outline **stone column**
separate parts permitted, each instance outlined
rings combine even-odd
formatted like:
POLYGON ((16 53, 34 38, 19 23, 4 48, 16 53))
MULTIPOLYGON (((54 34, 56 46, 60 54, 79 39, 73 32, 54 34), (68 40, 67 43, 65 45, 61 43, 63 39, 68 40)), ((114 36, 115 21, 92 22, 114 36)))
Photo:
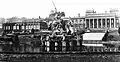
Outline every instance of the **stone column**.
POLYGON ((34 28, 35 24, 35 21, 33 24, 33 27, 31 28, 36 29, 34 28))
POLYGON ((94 27, 94 18, 93 20, 93 29, 94 27))
POLYGON ((97 22, 97 28, 100 28, 98 27, 99 23, 98 25, 98 19, 96 20, 97 22))
POLYGON ((101 20, 101 29, 103 26, 102 17, 101 20))
POLYGON ((14 26, 10 26, 10 30, 14 30, 13 29, 12 27, 14 26))
POLYGON ((26 30, 26 22, 24 25, 24 30, 26 30))
POLYGON ((34 23, 32 23, 31 29, 34 29, 34 23))
POLYGON ((17 29, 17 25, 15 25, 16 27, 16 31, 17 29))
POLYGON ((84 22, 85 25, 83 26, 87 27, 86 23, 87 25, 86 18, 84 22))
POLYGON ((29 30, 30 28, 29 23, 27 26, 29 30))
POLYGON ((105 28, 107 28, 107 17, 105 20, 105 28))
POLYGON ((26 29, 28 29, 28 25, 26 23, 26 29))
POLYGON ((89 21, 89 29, 90 27, 91 24, 90 23, 90 18, 89 21))
POLYGON ((115 18, 113 19, 114 23, 114 28, 116 28, 116 22, 115 18))
POLYGON ((111 17, 109 21, 110 25, 109 28, 111 28, 111 17))
POLYGON ((19 26, 19 30, 22 30, 22 25, 20 24, 19 26))
POLYGON ((30 30, 32 25, 30 23, 29 28, 30 30))
POLYGON ((4 24, 4 28, 6 31, 6 26, 4 24))

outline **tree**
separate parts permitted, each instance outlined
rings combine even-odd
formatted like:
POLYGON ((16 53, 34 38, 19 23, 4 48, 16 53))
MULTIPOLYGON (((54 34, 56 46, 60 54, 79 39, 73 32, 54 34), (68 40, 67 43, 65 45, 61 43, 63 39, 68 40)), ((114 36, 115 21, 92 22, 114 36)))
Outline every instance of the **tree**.
POLYGON ((65 16, 65 13, 63 12, 61 12, 61 16, 65 16))
POLYGON ((5 19, 4 18, 0 18, 0 24, 5 23, 5 19))
POLYGON ((14 22, 19 20, 19 18, 17 17, 14 17, 6 19, 9 20, 6 22, 14 22))
POLYGON ((109 31, 107 29, 107 31, 102 39, 102 41, 107 41, 107 39, 109 35, 109 31))
POLYGON ((39 18, 40 19, 41 19, 40 15, 39 18))
POLYGON ((113 35, 109 35, 107 38, 107 41, 117 41, 115 40, 113 35))
POLYGON ((25 17, 23 17, 21 18, 22 22, 26 22, 27 18, 25 17))

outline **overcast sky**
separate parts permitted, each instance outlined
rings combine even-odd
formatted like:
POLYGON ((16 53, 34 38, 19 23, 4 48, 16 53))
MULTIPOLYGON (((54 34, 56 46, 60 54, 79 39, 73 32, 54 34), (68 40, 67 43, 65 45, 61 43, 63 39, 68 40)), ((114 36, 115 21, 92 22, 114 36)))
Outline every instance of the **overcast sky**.
POLYGON ((52 1, 54 1, 55 4, 58 10, 59 11, 63 11, 65 12, 67 17, 69 16, 74 17, 72 16, 77 16, 78 13, 80 13, 82 17, 83 16, 85 15, 85 11, 88 9, 93 9, 97 11, 97 12, 101 12, 110 11, 108 10, 113 8, 117 9, 120 9, 120 1, 118 0, 4 0, 0 0, 0 17, 2 17, 6 18, 15 16, 20 17, 34 18, 38 18, 38 16, 44 17, 48 16, 48 15, 53 8, 54 10, 54 7, 52 3, 52 1))

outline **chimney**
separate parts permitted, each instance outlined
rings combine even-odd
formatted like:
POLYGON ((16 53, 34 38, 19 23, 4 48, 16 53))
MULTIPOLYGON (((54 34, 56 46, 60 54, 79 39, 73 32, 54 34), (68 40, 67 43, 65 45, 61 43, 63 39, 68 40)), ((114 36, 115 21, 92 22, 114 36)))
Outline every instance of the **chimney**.
POLYGON ((78 13, 78 17, 80 17, 80 13, 78 13))
POLYGON ((104 12, 107 13, 107 11, 104 12))
POLYGON ((40 15, 39 18, 40 19, 41 19, 40 15))

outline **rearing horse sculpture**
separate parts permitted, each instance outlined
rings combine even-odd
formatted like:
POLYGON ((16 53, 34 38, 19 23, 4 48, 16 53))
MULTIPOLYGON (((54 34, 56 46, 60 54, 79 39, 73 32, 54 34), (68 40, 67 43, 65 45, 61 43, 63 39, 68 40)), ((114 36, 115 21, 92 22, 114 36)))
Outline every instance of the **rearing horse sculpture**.
POLYGON ((50 24, 52 29, 52 31, 57 30, 61 32, 64 31, 70 34, 71 34, 75 31, 73 29, 73 25, 72 21, 68 20, 65 20, 61 19, 59 20, 55 20, 50 24))

